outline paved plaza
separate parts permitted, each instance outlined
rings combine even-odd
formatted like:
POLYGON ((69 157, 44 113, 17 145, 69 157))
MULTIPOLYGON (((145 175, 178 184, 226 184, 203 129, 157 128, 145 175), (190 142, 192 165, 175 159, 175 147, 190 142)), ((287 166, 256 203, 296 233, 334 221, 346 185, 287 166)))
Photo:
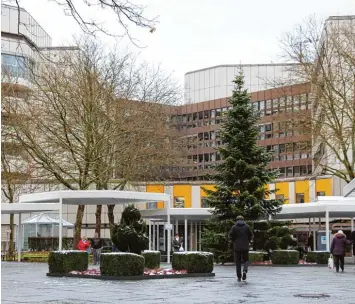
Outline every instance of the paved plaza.
POLYGON ((134 282, 104 281, 87 279, 67 278, 52 278, 45 275, 48 270, 47 264, 41 263, 20 263, 2 262, 2 269, 1 274, 2 284, 1 303, 5 304, 32 303, 64 304, 117 303, 178 303, 183 304, 194 303, 209 304, 266 303, 280 304, 303 303, 319 303, 346 304, 355 303, 355 272, 354 265, 348 265, 345 274, 336 274, 323 267, 251 267, 247 283, 237 283, 233 266, 215 266, 216 278, 204 278, 170 279, 139 281, 134 282), (325 295, 321 298, 317 296, 325 295))

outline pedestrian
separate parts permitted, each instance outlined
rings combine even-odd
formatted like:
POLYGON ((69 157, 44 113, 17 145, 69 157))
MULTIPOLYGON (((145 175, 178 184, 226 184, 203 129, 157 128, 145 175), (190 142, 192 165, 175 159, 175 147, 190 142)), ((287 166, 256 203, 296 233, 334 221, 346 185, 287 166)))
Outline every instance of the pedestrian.
POLYGON ((229 234, 230 238, 233 242, 234 250, 234 255, 236 267, 236 270, 238 281, 241 281, 241 279, 246 280, 248 270, 249 258, 249 246, 252 239, 253 235, 251 228, 244 221, 243 216, 238 216, 236 223, 231 229, 229 234), (242 262, 243 260, 243 275, 241 268, 242 262))
POLYGON ((99 236, 97 232, 95 232, 94 237, 92 240, 92 244, 91 244, 93 251, 94 266, 100 264, 100 257, 103 244, 102 240, 99 236))
POLYGON ((342 230, 339 230, 334 236, 334 237, 331 244, 331 248, 330 250, 332 255, 333 255, 336 272, 339 272, 339 266, 343 273, 344 271, 344 263, 346 248, 347 245, 351 244, 351 241, 347 240, 345 235, 342 230))
POLYGON ((90 243, 87 239, 86 236, 83 236, 81 240, 79 241, 78 246, 78 250, 85 251, 89 252, 88 251, 90 248, 90 243))
POLYGON ((179 234, 176 234, 173 240, 173 248, 175 252, 179 252, 181 247, 182 247, 182 240, 179 236, 179 234))

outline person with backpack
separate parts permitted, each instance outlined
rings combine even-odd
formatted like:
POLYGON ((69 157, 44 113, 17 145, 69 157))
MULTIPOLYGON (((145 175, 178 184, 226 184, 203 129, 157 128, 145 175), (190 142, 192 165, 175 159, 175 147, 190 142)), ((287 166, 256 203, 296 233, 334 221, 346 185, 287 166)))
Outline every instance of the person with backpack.
POLYGON ((234 249, 234 255, 236 267, 236 270, 238 281, 241 281, 241 279, 246 280, 247 276, 249 260, 249 246, 253 236, 252 230, 251 230, 250 226, 245 223, 243 216, 238 216, 237 219, 236 224, 232 226, 229 235, 233 243, 234 249), (241 267, 243 260, 243 274, 241 267))

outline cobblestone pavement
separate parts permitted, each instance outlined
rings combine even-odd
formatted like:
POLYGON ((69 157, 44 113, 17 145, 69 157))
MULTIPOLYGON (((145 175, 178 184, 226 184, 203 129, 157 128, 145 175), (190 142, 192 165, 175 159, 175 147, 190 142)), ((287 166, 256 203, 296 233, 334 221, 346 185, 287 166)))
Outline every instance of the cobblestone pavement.
POLYGON ((215 304, 260 303, 286 304, 317 303, 346 304, 355 303, 355 272, 354 265, 348 265, 346 272, 337 274, 328 270, 327 267, 251 267, 247 282, 237 283, 235 275, 235 269, 231 266, 215 266, 216 277, 212 278, 169 279, 126 282, 70 278, 54 278, 45 276, 48 269, 47 264, 37 263, 26 263, 2 262, 1 267, 2 290, 1 297, 3 304, 34 303, 62 304, 119 303, 178 303, 215 304), (315 297, 322 294, 327 296, 323 298, 315 297), (303 295, 309 297, 297 297, 303 295))

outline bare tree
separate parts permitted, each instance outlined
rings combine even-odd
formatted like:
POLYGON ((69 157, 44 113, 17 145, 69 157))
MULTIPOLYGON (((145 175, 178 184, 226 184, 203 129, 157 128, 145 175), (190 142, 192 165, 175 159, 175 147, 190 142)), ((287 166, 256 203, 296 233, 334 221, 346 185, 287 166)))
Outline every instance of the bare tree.
MULTIPOLYGON (((148 17, 145 12, 146 8, 144 5, 138 4, 134 1, 126 0, 82 0, 78 1, 66 0, 54 0, 55 3, 62 9, 66 16, 73 18, 80 27, 83 33, 89 35, 95 35, 99 33, 115 37, 122 37, 127 36, 136 46, 138 41, 131 34, 131 27, 132 25, 139 28, 146 28, 152 34, 156 29, 156 23, 158 23, 158 16, 152 17, 148 17), (117 26, 115 30, 109 29, 105 26, 105 22, 100 20, 99 16, 106 12, 108 12, 111 16, 117 20, 117 26)), ((9 3, 15 3, 20 14, 20 0, 8 0, 9 3)), ((19 27, 21 24, 20 17, 19 15, 18 21, 19 27)))
POLYGON ((331 17, 324 23, 312 17, 306 23, 299 26, 294 32, 286 34, 282 42, 285 58, 289 61, 298 63, 290 68, 292 81, 309 83, 311 88, 310 101, 312 105, 311 116, 300 116, 293 122, 312 135, 312 150, 314 158, 315 173, 330 173, 348 182, 355 178, 355 60, 355 17, 349 17, 331 17))
MULTIPOLYGON (((100 189, 108 189, 111 180, 115 177, 119 182, 113 187, 120 188, 128 181, 155 176, 162 172, 156 169, 166 167, 177 154, 175 149, 177 141, 173 129, 169 128, 169 108, 175 102, 179 101, 180 89, 170 77, 145 65, 137 65, 135 56, 129 54, 105 53, 98 44, 86 39, 78 42, 78 49, 63 50, 56 56, 57 64, 44 60, 36 70, 32 70, 32 82, 30 95, 16 103, 7 102, 3 105, 13 118, 10 122, 18 140, 37 166, 49 174, 67 188, 72 190, 93 188, 100 189)), ((78 206, 75 227, 74 245, 79 241, 85 205, 78 206)), ((101 205, 96 209, 97 225, 96 229, 99 233, 101 217, 101 205)), ((110 224, 114 221, 111 213, 110 224)))

